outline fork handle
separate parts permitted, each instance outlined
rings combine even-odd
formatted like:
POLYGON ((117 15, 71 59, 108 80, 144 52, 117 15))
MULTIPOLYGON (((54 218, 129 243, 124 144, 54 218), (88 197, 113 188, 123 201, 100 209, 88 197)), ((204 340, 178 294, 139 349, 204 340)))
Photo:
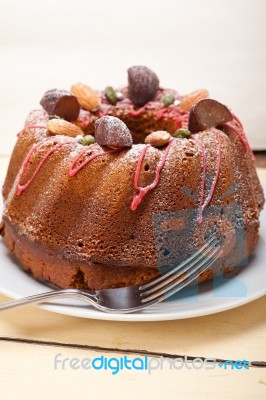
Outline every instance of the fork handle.
POLYGON ((88 302, 95 302, 95 295, 87 291, 83 294, 81 290, 75 289, 63 289, 65 290, 51 291, 34 295, 15 300, 6 302, 7 303, 0 304, 0 312, 3 311, 31 304, 37 304, 55 299, 66 298, 76 298, 81 299, 88 302))

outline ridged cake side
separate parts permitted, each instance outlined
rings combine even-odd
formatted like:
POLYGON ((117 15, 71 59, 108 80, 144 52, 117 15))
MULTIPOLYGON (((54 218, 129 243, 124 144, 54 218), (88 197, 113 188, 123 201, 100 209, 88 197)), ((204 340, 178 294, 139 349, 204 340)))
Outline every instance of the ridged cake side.
MULTIPOLYGON (((24 161, 34 145, 41 143, 48 134, 47 128, 31 128, 19 138, 13 152, 3 190, 5 208, 1 230, 5 244, 18 257, 25 269, 31 271, 34 277, 48 281, 61 287, 78 287, 95 289, 124 286, 139 283, 158 274, 158 252, 154 235, 153 216, 165 212, 199 208, 199 202, 184 189, 184 186, 199 197, 202 185, 203 166, 201 149, 194 139, 174 138, 170 149, 160 174, 159 184, 144 197, 136 210, 132 212, 131 205, 135 194, 134 181, 138 160, 146 144, 135 144, 129 149, 122 150, 117 153, 107 153, 91 161, 74 176, 70 176, 69 172, 71 165, 82 149, 82 145, 74 140, 64 144, 47 158, 28 187, 20 196, 17 192, 19 176, 24 161)), ((257 243, 259 235, 259 214, 264 202, 263 192, 250 156, 240 139, 230 128, 224 128, 225 132, 217 129, 211 129, 198 133, 197 137, 206 151, 205 174, 217 178, 212 199, 208 205, 221 207, 230 204, 238 204, 242 206, 247 253, 251 254, 257 243), (217 172, 217 151, 220 142, 220 164, 217 172), (237 190, 229 192, 234 184, 237 190)), ((138 183, 140 187, 146 187, 154 181, 156 168, 166 150, 149 147, 141 165, 138 183)), ((23 183, 27 182, 33 175, 47 151, 64 139, 60 136, 53 136, 52 142, 41 145, 33 154, 23 176, 23 183)), ((47 126, 48 116, 43 110, 36 110, 27 118, 26 125, 47 126)), ((199 239, 213 222, 203 218, 202 223, 197 225, 199 239)), ((208 271, 201 274, 199 281, 203 281, 212 277, 213 271, 208 271)), ((218 273, 232 270, 234 265, 220 265, 218 273)), ((101 149, 99 145, 92 153, 101 149)), ((203 201, 207 195, 205 190, 203 201)))

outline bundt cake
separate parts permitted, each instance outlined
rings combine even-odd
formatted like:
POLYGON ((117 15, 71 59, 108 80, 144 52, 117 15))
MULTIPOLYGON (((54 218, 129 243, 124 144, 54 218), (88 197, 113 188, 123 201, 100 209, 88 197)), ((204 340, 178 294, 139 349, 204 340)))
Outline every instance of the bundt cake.
POLYGON ((120 89, 109 86, 103 91, 96 91, 81 83, 74 84, 69 91, 53 89, 46 92, 41 100, 42 108, 32 111, 27 118, 24 129, 20 132, 12 155, 3 188, 4 210, 0 231, 5 244, 21 263, 25 270, 31 272, 34 278, 47 281, 62 288, 68 287, 99 289, 137 284, 154 277, 189 255, 213 232, 223 232, 225 241, 229 230, 234 232, 234 237, 228 240, 227 254, 215 267, 199 275, 199 282, 235 269, 251 254, 259 239, 259 214, 264 202, 263 192, 254 167, 254 158, 240 121, 226 106, 208 97, 208 91, 201 89, 182 97, 174 90, 161 88, 156 74, 145 66, 134 66, 128 69, 128 86, 120 89))

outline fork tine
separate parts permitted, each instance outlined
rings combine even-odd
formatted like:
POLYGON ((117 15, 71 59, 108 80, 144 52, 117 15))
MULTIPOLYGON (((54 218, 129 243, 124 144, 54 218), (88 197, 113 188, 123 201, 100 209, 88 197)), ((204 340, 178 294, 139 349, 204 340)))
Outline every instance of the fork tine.
MULTIPOLYGON (((148 301, 150 302, 146 302, 143 304, 151 304, 160 302, 166 299, 181 290, 196 279, 199 275, 199 274, 203 272, 211 266, 215 260, 217 260, 222 252, 220 252, 214 260, 210 261, 204 265, 205 266, 199 270, 201 271, 195 271, 191 274, 189 279, 183 283, 179 285, 172 285, 172 290, 169 291, 158 297, 153 300, 148 301)), ((168 291, 170 289, 169 287, 168 291)))
POLYGON ((140 286, 140 290, 145 290, 145 289, 155 285, 160 282, 164 280, 169 276, 172 275, 179 270, 187 265, 190 265, 190 262, 194 260, 195 258, 200 257, 202 253, 207 247, 208 250, 209 246, 209 245, 214 244, 217 240, 218 239, 213 237, 207 241, 200 249, 178 265, 177 266, 158 278, 152 281, 147 283, 140 286))
POLYGON ((201 253, 200 256, 191 263, 186 266, 186 268, 185 268, 180 271, 175 271, 177 272, 171 271, 173 272, 170 276, 170 274, 163 280, 158 284, 157 285, 155 281, 155 286, 154 286, 150 289, 147 291, 145 291, 145 295, 147 294, 151 294, 161 288, 167 285, 178 278, 178 277, 182 275, 186 272, 192 269, 192 267, 199 263, 199 262, 203 260, 203 261, 207 259, 205 258, 210 258, 213 254, 214 248, 207 248, 206 251, 201 253))
MULTIPOLYGON (((190 271, 189 275, 185 274, 185 275, 180 277, 169 285, 167 285, 154 293, 142 299, 142 303, 152 302, 156 302, 161 301, 167 298, 189 284, 191 282, 202 272, 211 266, 219 257, 222 253, 222 250, 219 248, 215 248, 211 254, 211 258, 206 259, 199 264, 190 271)), ((148 292, 142 292, 140 296, 145 296, 148 292)))

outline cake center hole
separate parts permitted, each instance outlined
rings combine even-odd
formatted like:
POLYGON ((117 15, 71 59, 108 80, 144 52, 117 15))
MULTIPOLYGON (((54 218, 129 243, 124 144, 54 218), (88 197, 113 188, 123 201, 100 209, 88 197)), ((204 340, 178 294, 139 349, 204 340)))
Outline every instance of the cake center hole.
POLYGON ((128 115, 124 118, 120 117, 127 126, 131 133, 133 140, 133 144, 144 144, 146 136, 153 132, 158 131, 166 131, 171 134, 175 132, 175 123, 173 120, 157 119, 155 114, 148 119, 146 114, 145 116, 140 115, 136 117, 134 116, 128 115))

